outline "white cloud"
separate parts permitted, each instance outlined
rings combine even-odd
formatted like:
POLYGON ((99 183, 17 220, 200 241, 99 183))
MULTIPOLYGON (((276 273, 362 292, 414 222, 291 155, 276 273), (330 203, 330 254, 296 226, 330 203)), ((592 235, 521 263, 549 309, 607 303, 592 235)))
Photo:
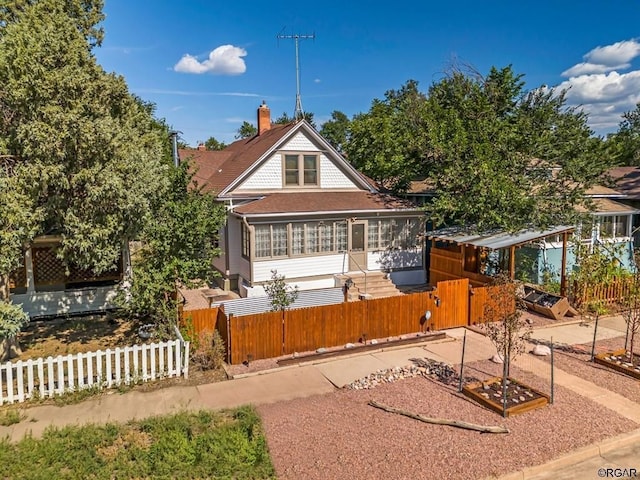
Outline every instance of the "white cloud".
POLYGON ((640 70, 633 70, 626 72, 619 71, 631 68, 631 61, 640 55, 640 44, 636 39, 613 43, 615 44, 595 48, 582 57, 585 61, 577 64, 565 71, 561 76, 570 77, 555 87, 556 91, 566 90, 567 105, 581 107, 589 116, 589 124, 596 132, 601 134, 616 130, 621 120, 622 113, 633 110, 640 99, 640 70))
POLYGON ((635 39, 617 42, 611 45, 603 46, 598 46, 583 56, 584 62, 579 63, 564 71, 561 75, 565 77, 571 77, 580 75, 604 73, 616 70, 630 68, 629 62, 640 55, 640 43, 635 39))
POLYGON ((321 79, 317 78, 315 80, 314 78, 314 83, 321 83, 321 79))
POLYGON ((210 52, 208 58, 202 62, 196 57, 186 53, 173 68, 176 72, 197 74, 208 73, 223 75, 236 75, 244 73, 246 69, 245 61, 243 59, 248 53, 242 48, 231 45, 222 45, 210 52))

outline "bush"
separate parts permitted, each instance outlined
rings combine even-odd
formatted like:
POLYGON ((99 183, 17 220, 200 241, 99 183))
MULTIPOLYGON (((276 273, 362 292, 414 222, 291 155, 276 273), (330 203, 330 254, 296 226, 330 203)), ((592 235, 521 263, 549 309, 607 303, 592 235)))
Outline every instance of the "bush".
POLYGON ((0 339, 14 338, 29 321, 29 316, 22 309, 21 305, 12 304, 6 301, 0 301, 0 339))

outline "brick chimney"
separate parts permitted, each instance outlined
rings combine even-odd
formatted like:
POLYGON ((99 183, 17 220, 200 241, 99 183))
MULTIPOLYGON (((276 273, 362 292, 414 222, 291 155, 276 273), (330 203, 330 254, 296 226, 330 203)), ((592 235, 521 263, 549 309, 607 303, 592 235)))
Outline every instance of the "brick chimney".
POLYGON ((257 123, 258 135, 260 135, 264 132, 268 131, 271 127, 270 110, 264 101, 259 107, 257 111, 257 123))

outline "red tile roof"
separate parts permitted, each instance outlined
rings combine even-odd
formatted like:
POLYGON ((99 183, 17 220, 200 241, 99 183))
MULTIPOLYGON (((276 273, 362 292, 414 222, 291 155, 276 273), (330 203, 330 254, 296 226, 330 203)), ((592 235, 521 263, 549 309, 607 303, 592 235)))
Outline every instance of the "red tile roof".
POLYGON ((269 194, 262 199, 234 208, 235 212, 245 215, 289 213, 294 214, 298 213, 349 212, 372 211, 416 210, 416 206, 411 202, 388 195, 363 191, 350 191, 348 192, 298 192, 269 194))

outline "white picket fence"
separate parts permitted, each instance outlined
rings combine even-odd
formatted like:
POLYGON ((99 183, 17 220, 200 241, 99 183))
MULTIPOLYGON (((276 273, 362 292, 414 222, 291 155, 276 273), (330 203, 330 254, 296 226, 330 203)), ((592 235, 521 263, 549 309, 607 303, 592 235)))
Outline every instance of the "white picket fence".
POLYGON ((109 388, 171 377, 188 376, 189 358, 189 342, 179 339, 171 341, 130 346, 72 355, 34 359, 0 364, 0 405, 6 403, 23 402, 35 396, 45 398, 87 388, 109 388))

